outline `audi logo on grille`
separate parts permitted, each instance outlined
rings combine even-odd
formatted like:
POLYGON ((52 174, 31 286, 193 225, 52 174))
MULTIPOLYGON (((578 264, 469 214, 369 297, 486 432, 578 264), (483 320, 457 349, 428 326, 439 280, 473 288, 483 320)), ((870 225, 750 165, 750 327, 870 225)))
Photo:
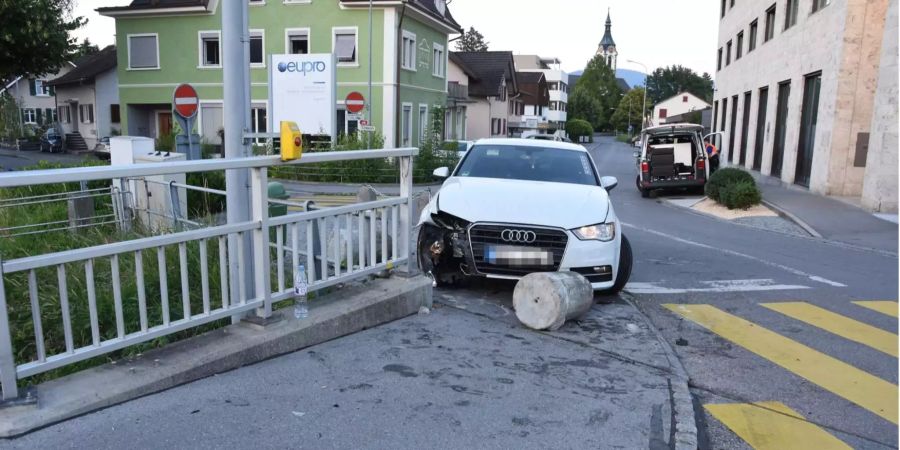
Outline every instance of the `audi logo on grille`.
POLYGON ((537 237, 536 233, 532 231, 522 230, 507 229, 502 231, 501 235, 501 239, 507 242, 516 243, 533 243, 536 241, 537 237))

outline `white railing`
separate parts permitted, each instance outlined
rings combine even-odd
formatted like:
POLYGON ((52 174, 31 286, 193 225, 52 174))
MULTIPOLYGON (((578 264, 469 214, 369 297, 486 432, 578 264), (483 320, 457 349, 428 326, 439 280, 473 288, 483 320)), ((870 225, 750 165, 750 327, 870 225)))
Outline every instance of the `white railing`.
POLYGON ((18 397, 17 380, 218 320, 250 313, 263 320, 271 316, 273 303, 293 298, 293 279, 301 263, 305 264, 310 292, 371 275, 387 269, 409 267, 413 161, 418 149, 394 149, 312 153, 295 162, 282 163, 278 156, 22 172, 0 174, 0 188, 97 180, 116 180, 125 187, 130 179, 156 175, 241 169, 250 170, 250 221, 113 243, 69 251, 4 260, 0 254, 0 384, 3 401, 18 397), (398 158, 401 179, 399 197, 332 208, 306 211, 270 218, 268 212, 269 202, 267 186, 267 168, 280 165, 381 158, 398 158), (13 347, 12 332, 20 336, 29 330, 35 336, 27 351, 13 347), (26 328, 21 321, 10 323, 11 306, 21 316, 22 310, 30 313, 30 322, 26 328), (54 351, 44 341, 51 332, 65 344, 54 351), (20 298, 8 295, 7 285, 17 285, 20 298), (34 354, 33 360, 16 362, 16 354, 34 354), (98 279, 107 280, 108 289, 98 288, 98 279), (102 329, 101 322, 115 324, 102 329), (73 292, 80 300, 73 305, 73 292), (248 236, 252 245, 243 245, 248 236), (45 320, 53 323, 50 331, 45 320))

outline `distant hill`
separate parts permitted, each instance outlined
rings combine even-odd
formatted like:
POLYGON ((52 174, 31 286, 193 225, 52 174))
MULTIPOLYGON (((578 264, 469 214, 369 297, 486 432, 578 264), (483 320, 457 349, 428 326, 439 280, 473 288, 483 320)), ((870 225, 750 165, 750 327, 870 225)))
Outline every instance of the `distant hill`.
MULTIPOLYGON (((641 72, 627 69, 616 69, 616 77, 624 79, 630 87, 644 86, 647 75, 641 72)), ((579 71, 569 72, 569 75, 573 75, 579 77, 583 74, 583 70, 577 70, 579 71)))

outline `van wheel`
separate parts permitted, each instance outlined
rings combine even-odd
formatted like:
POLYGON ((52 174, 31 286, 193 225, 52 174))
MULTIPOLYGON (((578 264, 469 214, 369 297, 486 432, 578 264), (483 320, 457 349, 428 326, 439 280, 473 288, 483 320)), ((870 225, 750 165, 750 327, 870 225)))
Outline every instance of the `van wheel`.
POLYGON ((603 292, 605 294, 615 294, 621 291, 629 281, 633 265, 633 255, 631 246, 626 236, 623 235, 620 250, 620 255, 619 264, 617 269, 616 280, 613 287, 603 292))
POLYGON ((642 197, 644 198, 648 198, 649 196, 649 190, 645 189, 641 187, 640 175, 636 176, 636 187, 640 192, 642 197))

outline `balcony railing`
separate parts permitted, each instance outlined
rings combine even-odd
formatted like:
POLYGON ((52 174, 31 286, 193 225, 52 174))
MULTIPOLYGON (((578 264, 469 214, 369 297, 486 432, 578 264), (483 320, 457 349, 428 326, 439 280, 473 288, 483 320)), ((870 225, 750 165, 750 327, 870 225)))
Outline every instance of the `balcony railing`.
POLYGON ((467 100, 469 96, 468 91, 468 85, 462 85, 457 82, 448 82, 448 99, 457 101, 462 100, 467 100))

